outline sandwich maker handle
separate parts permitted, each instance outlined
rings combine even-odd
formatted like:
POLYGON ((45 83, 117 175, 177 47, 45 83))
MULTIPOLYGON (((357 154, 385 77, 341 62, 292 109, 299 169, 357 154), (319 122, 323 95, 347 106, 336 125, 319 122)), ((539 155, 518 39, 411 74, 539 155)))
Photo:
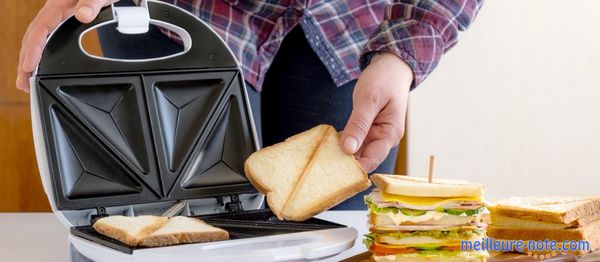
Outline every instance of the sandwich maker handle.
MULTIPOLYGON (((147 0, 147 7, 150 23, 160 25, 167 28, 171 25, 184 31, 184 53, 155 59, 133 60, 124 60, 93 57, 85 53, 80 46, 80 38, 87 32, 99 26, 118 22, 118 15, 124 16, 130 12, 116 12, 112 7, 104 7, 95 20, 87 24, 80 23, 75 17, 71 17, 59 26, 50 36, 47 43, 37 70, 37 75, 42 76, 54 75, 108 73, 192 69, 231 68, 239 67, 234 56, 220 37, 204 22, 200 20, 195 16, 180 8, 173 5, 152 0, 147 0), (189 44, 185 39, 189 36, 189 44)), ((126 33, 144 33, 144 21, 136 21, 130 18, 124 23, 119 23, 120 31, 126 33), (135 23, 143 27, 137 28, 122 28, 129 23, 135 23)))

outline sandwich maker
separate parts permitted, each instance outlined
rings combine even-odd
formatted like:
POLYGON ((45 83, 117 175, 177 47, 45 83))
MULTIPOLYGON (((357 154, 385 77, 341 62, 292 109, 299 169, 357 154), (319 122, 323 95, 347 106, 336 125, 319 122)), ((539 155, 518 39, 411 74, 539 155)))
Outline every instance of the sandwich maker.
POLYGON ((243 78, 237 61, 225 43, 207 24, 182 9, 170 4, 150 0, 134 7, 105 7, 93 22, 84 25, 72 17, 60 25, 50 36, 38 67, 30 80, 33 130, 37 160, 44 189, 55 215, 69 229, 70 260, 117 261, 273 261, 310 260, 330 257, 352 247, 358 232, 353 228, 314 218, 301 222, 281 221, 269 210, 264 208, 264 197, 248 182, 243 169, 245 159, 259 147, 243 78), (97 218, 113 215, 161 215, 166 213, 197 217, 229 232, 231 240, 153 248, 131 247, 95 232, 91 225, 97 218), (88 54, 81 46, 82 35, 95 28, 116 23, 119 32, 126 34, 146 33, 150 25, 159 26, 179 34, 183 43, 183 52, 161 58, 130 60, 98 57, 88 54))

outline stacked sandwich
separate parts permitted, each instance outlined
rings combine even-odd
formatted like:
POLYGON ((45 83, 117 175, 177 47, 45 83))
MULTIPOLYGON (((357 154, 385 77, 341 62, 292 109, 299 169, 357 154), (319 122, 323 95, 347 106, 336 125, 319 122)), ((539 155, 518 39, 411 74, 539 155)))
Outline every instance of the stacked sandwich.
MULTIPOLYGON (((500 200, 490 207, 492 223, 488 231, 490 236, 497 240, 525 240, 523 251, 529 251, 526 246, 529 240, 555 240, 558 247, 562 247, 563 241, 587 241, 589 248, 584 245, 580 246, 574 245, 564 252, 575 254, 583 254, 600 248, 600 196, 536 196, 534 197, 516 197, 500 200)), ((532 253, 551 253, 555 250, 536 250, 532 253)))
POLYGON ((485 209, 482 199, 483 185, 454 180, 434 179, 430 184, 427 178, 375 174, 370 177, 378 188, 364 198, 369 207, 370 232, 364 242, 372 253, 375 261, 485 261, 489 255, 484 251, 460 251, 461 241, 480 241, 485 235, 485 224, 481 222, 481 214, 485 209))

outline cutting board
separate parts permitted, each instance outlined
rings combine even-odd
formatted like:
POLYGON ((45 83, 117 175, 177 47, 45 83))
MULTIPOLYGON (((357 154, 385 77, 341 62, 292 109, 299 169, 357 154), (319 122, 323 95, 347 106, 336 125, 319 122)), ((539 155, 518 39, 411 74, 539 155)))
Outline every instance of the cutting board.
MULTIPOLYGON (((558 255, 554 257, 547 259, 542 260, 533 258, 524 254, 512 253, 491 253, 490 256, 489 262, 522 262, 533 261, 540 262, 538 261, 551 262, 563 262, 578 261, 576 256, 570 255, 558 255)), ((354 256, 341 261, 343 262, 373 262, 370 252, 365 252, 354 256)), ((600 250, 591 253, 583 256, 579 258, 579 261, 584 262, 600 261, 600 250)))

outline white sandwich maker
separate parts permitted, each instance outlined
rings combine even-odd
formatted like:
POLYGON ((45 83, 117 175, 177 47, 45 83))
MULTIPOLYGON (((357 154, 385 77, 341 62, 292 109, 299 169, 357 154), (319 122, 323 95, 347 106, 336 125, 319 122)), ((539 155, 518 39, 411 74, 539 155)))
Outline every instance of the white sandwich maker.
POLYGON ((39 66, 31 79, 31 100, 33 129, 37 158, 44 189, 54 212, 63 224, 70 229, 71 261, 281 261, 321 259, 335 255, 351 247, 357 235, 356 229, 314 218, 303 222, 280 221, 267 209, 263 209, 264 198, 246 179, 243 170, 244 160, 259 147, 240 67, 228 47, 210 27, 196 17, 173 5, 149 0, 138 7, 105 7, 91 24, 81 24, 74 17, 61 24, 49 38, 39 66), (114 215, 132 216, 149 214, 160 215, 166 213, 200 217, 208 223, 228 231, 231 239, 227 241, 149 248, 132 247, 94 232, 91 224, 99 217, 114 215), (155 59, 123 60, 95 57, 84 52, 81 46, 81 36, 90 30, 111 23, 117 23, 121 34, 145 33, 150 25, 158 25, 177 33, 182 38, 184 51, 179 54, 155 59))

